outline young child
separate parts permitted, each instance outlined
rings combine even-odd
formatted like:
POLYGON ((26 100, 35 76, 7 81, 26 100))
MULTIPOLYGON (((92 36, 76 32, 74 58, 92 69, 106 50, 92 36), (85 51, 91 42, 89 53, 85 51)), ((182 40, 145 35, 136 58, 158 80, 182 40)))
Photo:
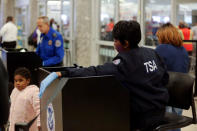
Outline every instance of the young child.
POLYGON ((49 83, 59 76, 60 77, 73 77, 88 76, 111 75, 115 75, 116 79, 120 81, 123 87, 128 88, 130 92, 130 126, 131 130, 150 131, 152 127, 157 125, 163 118, 165 111, 165 107, 168 101, 168 92, 165 86, 168 81, 168 76, 167 71, 163 62, 157 53, 152 49, 137 46, 141 39, 141 32, 139 23, 135 21, 119 21, 114 27, 112 32, 114 39, 114 48, 118 51, 118 55, 113 59, 113 62, 109 62, 102 65, 96 66, 91 66, 87 68, 66 68, 65 71, 59 72, 53 72, 45 79, 41 82, 40 95, 41 97, 44 90, 49 83))
MULTIPOLYGON (((30 84, 31 76, 30 71, 26 68, 22 67, 24 68, 19 68, 15 71, 14 76, 14 85, 15 87, 12 92, 10 98, 11 99, 10 116, 9 115, 10 126, 9 131, 15 131, 15 124, 18 123, 27 123, 37 116, 39 113, 40 115, 40 103, 38 95, 39 93, 39 88, 35 85, 28 85, 30 84)), ((37 118, 37 119, 30 128, 30 130, 28 131, 38 131, 40 128, 40 117, 37 118)))

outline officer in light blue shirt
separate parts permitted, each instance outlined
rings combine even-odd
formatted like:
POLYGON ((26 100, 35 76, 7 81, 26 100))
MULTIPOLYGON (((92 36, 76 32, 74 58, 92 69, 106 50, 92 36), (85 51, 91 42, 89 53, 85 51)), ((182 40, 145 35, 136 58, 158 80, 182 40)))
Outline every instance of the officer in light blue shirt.
POLYGON ((40 40, 40 41, 38 45, 36 50, 36 54, 38 54, 41 58, 43 61, 43 66, 61 66, 62 64, 63 59, 64 55, 63 40, 62 35, 58 32, 51 28, 49 24, 49 20, 47 16, 42 16, 38 18, 37 23, 38 28, 42 34, 41 33, 40 40))

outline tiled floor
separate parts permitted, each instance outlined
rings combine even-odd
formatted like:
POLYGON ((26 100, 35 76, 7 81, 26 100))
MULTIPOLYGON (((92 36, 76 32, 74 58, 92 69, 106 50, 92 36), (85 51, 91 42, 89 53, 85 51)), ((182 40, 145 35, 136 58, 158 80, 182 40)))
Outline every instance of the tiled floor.
MULTIPOLYGON (((181 129, 183 130, 180 131, 197 131, 197 124, 195 125, 191 125, 187 127, 181 129)), ((183 111, 183 115, 188 116, 192 117, 190 116, 192 116, 192 113, 191 108, 190 110, 186 111, 188 110, 183 111)), ((195 97, 195 101, 196 111, 197 113, 197 100, 195 97)))

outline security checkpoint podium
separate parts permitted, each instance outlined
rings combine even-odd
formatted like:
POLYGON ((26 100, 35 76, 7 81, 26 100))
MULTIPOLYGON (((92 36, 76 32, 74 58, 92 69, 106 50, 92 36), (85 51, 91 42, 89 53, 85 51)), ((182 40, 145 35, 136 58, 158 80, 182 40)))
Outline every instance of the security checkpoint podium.
MULTIPOLYGON (((1 53, 2 55, 2 60, 4 64, 7 69, 9 76, 9 82, 11 83, 13 82, 14 72, 18 67, 25 67, 29 69, 32 75, 32 83, 37 84, 38 82, 37 77, 36 79, 37 74, 36 73, 36 69, 37 69, 42 66, 42 61, 40 57, 34 52, 29 51, 21 52, 22 49, 2 49, 1 53)), ((9 93, 10 94, 13 88, 13 86, 10 86, 9 93)))
MULTIPOLYGON (((42 131, 129 131, 129 93, 127 89, 122 87, 116 79, 112 76, 95 76, 91 77, 65 78, 59 78, 52 82, 46 89, 41 99, 41 125, 42 131)), ((60 68, 48 68, 48 70, 41 68, 39 72, 42 80, 52 71, 63 70, 64 67, 60 68)))

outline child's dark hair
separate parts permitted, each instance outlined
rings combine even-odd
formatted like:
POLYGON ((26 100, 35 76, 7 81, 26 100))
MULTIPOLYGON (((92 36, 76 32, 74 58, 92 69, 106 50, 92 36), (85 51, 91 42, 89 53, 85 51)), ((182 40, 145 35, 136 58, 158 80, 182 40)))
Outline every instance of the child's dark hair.
POLYGON ((31 81, 31 73, 30 72, 27 68, 23 67, 19 67, 21 68, 17 68, 15 71, 14 76, 16 75, 20 75, 26 79, 30 79, 31 81))
POLYGON ((115 25, 113 29, 113 38, 120 41, 120 43, 124 45, 125 44, 125 40, 128 41, 129 45, 129 48, 134 48, 138 47, 138 45, 141 39, 141 33, 140 24, 138 22, 134 21, 127 21, 123 20, 121 21, 120 21, 116 24, 115 25))

